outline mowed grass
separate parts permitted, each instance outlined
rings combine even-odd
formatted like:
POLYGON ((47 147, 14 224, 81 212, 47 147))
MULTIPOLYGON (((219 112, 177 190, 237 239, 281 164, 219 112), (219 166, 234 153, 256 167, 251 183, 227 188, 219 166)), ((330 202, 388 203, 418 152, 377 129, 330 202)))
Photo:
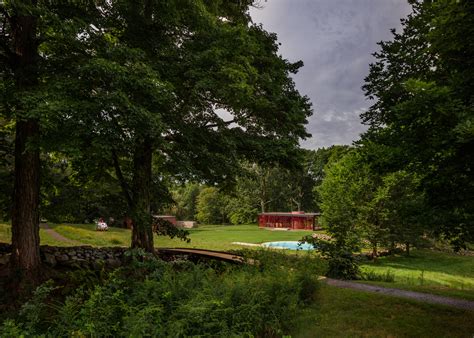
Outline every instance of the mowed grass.
POLYGON ((109 227, 108 231, 95 231, 96 227, 95 224, 49 224, 49 227, 61 235, 84 245, 89 245, 97 247, 110 246, 130 246, 131 236, 131 230, 109 227))
MULTIPOLYGON (((299 240, 303 237, 311 234, 311 232, 305 231, 272 231, 259 228, 255 225, 226 226, 220 225, 204 225, 197 228, 189 230, 191 242, 187 243, 175 238, 175 239, 159 236, 154 237, 155 247, 176 247, 199 248, 214 250, 220 250, 241 249, 243 246, 232 244, 232 242, 243 242, 256 244, 271 241, 299 240)), ((131 231, 127 229, 123 229, 110 227, 107 232, 103 232, 95 231, 95 225, 91 224, 81 225, 58 224, 49 226, 59 233, 68 238, 84 244, 95 246, 130 246, 131 231)))
POLYGON ((382 281, 372 282, 362 281, 365 283, 375 284, 383 286, 401 288, 410 290, 464 298, 474 300, 474 256, 462 256, 454 253, 442 252, 430 250, 413 250, 410 256, 399 255, 379 258, 376 262, 367 262, 362 265, 362 271, 366 272, 370 271, 380 275, 383 275, 388 273, 394 276, 394 282, 384 282, 382 281))
POLYGON ((340 289, 323 285, 313 306, 304 313, 299 319, 292 336, 297 337, 472 337, 474 330, 474 311, 465 311, 437 305, 432 305, 410 300, 349 289, 340 289))
MULTIPOLYGON (((42 245, 61 246, 68 246, 71 244, 60 241, 59 241, 49 235, 44 229, 40 229, 40 241, 42 245)), ((6 243, 10 243, 11 241, 11 225, 6 223, 0 223, 0 242, 6 243)))

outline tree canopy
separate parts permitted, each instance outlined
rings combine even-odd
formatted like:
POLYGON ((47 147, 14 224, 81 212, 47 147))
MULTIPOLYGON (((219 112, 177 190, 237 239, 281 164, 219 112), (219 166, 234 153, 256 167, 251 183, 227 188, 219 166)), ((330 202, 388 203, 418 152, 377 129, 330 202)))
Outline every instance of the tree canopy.
MULTIPOLYGON (((64 186, 73 186, 82 175, 116 183, 120 185, 127 211, 133 220, 132 246, 153 251, 151 220, 153 189, 160 190, 168 176, 183 180, 228 181, 236 174, 240 158, 261 162, 280 162, 289 164, 300 139, 309 136, 304 128, 311 110, 308 98, 299 94, 291 77, 302 66, 302 62, 292 63, 278 55, 277 37, 251 21, 248 11, 254 1, 235 1, 217 2, 181 0, 142 0, 138 1, 112 1, 82 4, 35 1, 22 3, 6 2, 0 5, 2 22, 1 41, 2 108, 2 119, 14 120, 16 125, 15 154, 16 158, 13 212, 13 245, 27 245, 34 254, 27 263, 20 264, 37 267, 39 263, 38 232, 40 189, 40 156, 44 156, 53 168, 54 158, 65 156, 56 169, 48 172, 48 182, 53 183, 58 176, 77 172, 64 186), (225 120, 222 110, 232 117, 225 120)), ((46 188, 42 193, 51 195, 51 189, 46 188)), ((166 198, 163 190, 159 197, 166 198)))
POLYGON ((432 222, 439 232, 450 237, 459 244, 473 239, 474 217, 474 186, 473 167, 474 161, 473 112, 474 74, 473 68, 474 52, 470 37, 474 32, 474 4, 470 1, 424 1, 410 1, 414 11, 402 22, 403 32, 393 31, 393 41, 380 42, 381 50, 373 55, 378 59, 370 68, 364 89, 368 98, 376 100, 374 104, 362 117, 370 127, 361 142, 371 149, 378 149, 372 156, 372 162, 382 172, 402 170, 419 174, 423 178, 421 183, 428 200, 428 206, 432 211, 432 222))

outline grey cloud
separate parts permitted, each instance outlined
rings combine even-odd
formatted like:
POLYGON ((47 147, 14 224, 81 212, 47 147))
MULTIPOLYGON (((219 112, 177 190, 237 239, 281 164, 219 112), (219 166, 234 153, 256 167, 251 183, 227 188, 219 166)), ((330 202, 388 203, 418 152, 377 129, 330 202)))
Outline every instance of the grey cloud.
POLYGON ((283 56, 291 61, 303 60, 305 66, 294 77, 297 87, 301 93, 309 96, 314 106, 314 114, 309 120, 308 131, 314 135, 310 140, 303 141, 302 146, 313 148, 335 144, 350 144, 366 129, 360 122, 358 115, 370 105, 366 100, 362 91, 363 80, 368 73, 369 65, 373 60, 372 53, 378 49, 377 41, 391 39, 390 28, 400 28, 399 20, 410 12, 410 6, 403 0, 271 0, 262 4, 264 8, 250 11, 254 22, 263 24, 264 28, 278 34, 278 39, 281 44, 280 51, 283 56))

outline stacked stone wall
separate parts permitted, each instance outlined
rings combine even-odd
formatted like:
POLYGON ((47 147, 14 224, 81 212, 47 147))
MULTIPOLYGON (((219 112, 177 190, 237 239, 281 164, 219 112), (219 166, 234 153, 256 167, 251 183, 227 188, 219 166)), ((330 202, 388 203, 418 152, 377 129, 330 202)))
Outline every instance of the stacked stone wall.
MULTIPOLYGON (((106 247, 98 248, 90 246, 75 246, 61 247, 44 245, 40 247, 42 261, 52 267, 61 266, 75 266, 87 268, 99 268, 103 266, 114 268, 122 265, 125 258, 124 253, 129 249, 124 247, 106 247)), ((0 266, 7 263, 11 254, 11 245, 6 243, 0 243, 0 266)))

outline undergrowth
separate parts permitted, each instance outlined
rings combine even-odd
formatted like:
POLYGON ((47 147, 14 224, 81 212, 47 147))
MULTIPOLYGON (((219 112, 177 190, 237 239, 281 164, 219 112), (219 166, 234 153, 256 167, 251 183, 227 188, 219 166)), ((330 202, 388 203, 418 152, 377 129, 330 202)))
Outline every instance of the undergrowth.
POLYGON ((368 270, 366 271, 361 273, 361 276, 360 274, 362 280, 373 281, 389 282, 392 283, 395 281, 395 275, 392 271, 388 270, 387 270, 383 273, 379 273, 373 270, 368 270))
POLYGON ((52 336, 174 336, 178 337, 193 336, 279 336, 287 334, 293 326, 298 314, 309 304, 314 304, 317 298, 318 283, 317 278, 322 268, 316 259, 293 258, 293 263, 286 260, 285 255, 261 253, 251 253, 256 260, 253 265, 236 266, 223 263, 195 264, 185 260, 166 262, 138 253, 132 253, 130 264, 105 276, 98 277, 93 284, 90 277, 98 275, 80 271, 74 273, 77 285, 79 279, 84 279, 75 290, 67 290, 67 295, 56 297, 62 286, 50 281, 39 287, 31 300, 23 305, 19 312, 4 321, 0 329, 0 337, 35 336, 39 335, 52 336))

